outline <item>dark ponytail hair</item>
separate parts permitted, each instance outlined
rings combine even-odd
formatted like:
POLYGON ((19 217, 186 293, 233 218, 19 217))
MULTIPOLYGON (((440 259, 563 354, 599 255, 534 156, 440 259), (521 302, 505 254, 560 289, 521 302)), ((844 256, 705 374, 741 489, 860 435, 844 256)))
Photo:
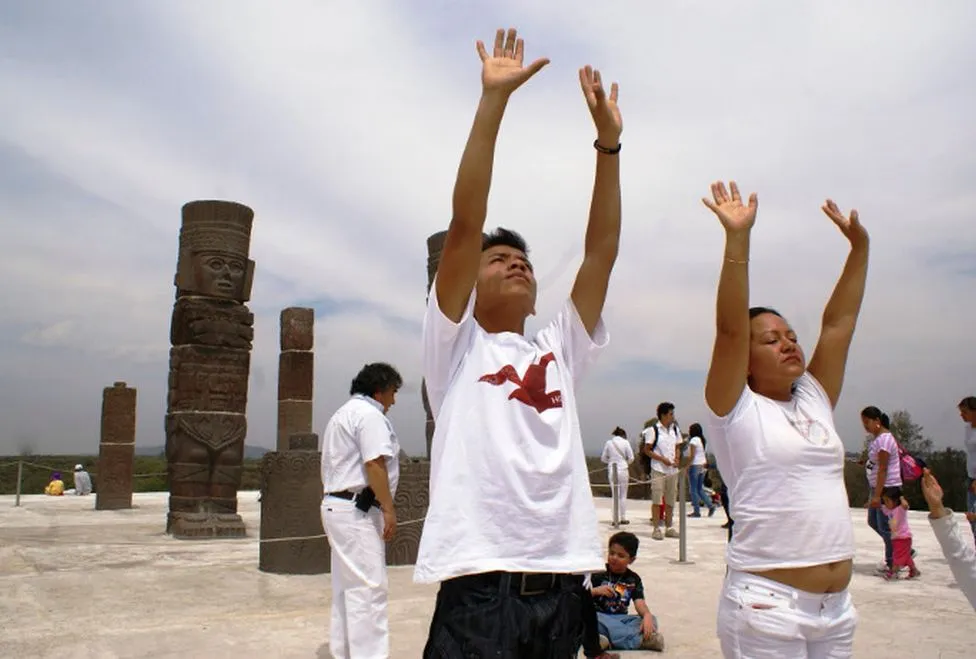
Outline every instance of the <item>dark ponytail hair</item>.
POLYGON ((689 439, 697 437, 701 439, 702 443, 703 451, 707 446, 707 441, 703 433, 703 429, 701 425, 697 422, 690 425, 689 430, 689 439))
POLYGON ((887 414, 883 412, 876 406, 868 406, 861 411, 861 416, 868 419, 879 421, 882 427, 886 430, 890 430, 890 420, 887 414))
POLYGON ((627 438, 627 434, 625 430, 618 426, 611 432, 612 436, 616 436, 624 438, 627 438))

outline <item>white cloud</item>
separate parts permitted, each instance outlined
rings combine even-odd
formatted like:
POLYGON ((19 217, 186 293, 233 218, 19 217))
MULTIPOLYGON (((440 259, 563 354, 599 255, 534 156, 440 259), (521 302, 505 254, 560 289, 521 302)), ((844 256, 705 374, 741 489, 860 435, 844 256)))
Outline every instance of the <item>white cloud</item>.
MULTIPOLYGON (((140 388, 140 444, 161 442, 168 330, 180 205, 193 198, 230 198, 256 209, 251 255, 258 263, 252 307, 257 313, 250 405, 250 442, 270 445, 274 438, 277 308, 316 300, 367 301, 358 311, 318 319, 316 426, 341 402, 354 371, 366 360, 390 359, 410 382, 419 380, 419 347, 410 330, 383 320, 372 308, 417 324, 422 314, 426 235, 447 225, 452 182, 479 92, 474 39, 490 40, 496 25, 517 24, 526 39, 529 58, 547 54, 553 63, 512 99, 500 137, 488 224, 510 226, 525 234, 544 284, 535 328, 554 312, 568 292, 579 260, 592 180, 592 129, 576 83, 576 68, 590 62, 620 83, 623 114, 624 241, 606 307, 613 342, 583 392, 583 424, 593 449, 618 422, 635 429, 661 399, 674 400, 685 423, 702 416, 701 383, 688 376, 662 382, 662 372, 704 372, 710 351, 721 230, 698 201, 712 179, 735 177, 762 199, 753 252, 753 300, 778 307, 793 321, 811 351, 821 310, 843 262, 846 245, 818 208, 826 195, 859 210, 872 235, 872 276, 837 421, 853 446, 861 441, 856 412, 863 404, 909 408, 941 444, 957 440, 954 404, 974 387, 969 341, 976 314, 967 302, 972 283, 948 266, 948 256, 976 251, 970 227, 976 86, 967 68, 975 53, 968 30, 976 10, 966 3, 941 3, 938 12, 907 2, 887 3, 884 9, 819 3, 653 6, 631 4, 602 15, 586 3, 511 3, 478 9, 433 2, 399 5, 291 3, 287 12, 260 2, 173 3, 108 8, 88 0, 65 32, 40 10, 0 23, 0 84, 10 101, 0 105, 0 158, 24 183, 0 185, 4 334, 12 338, 0 350, 5 390, 17 376, 58 386, 22 392, 2 411, 11 429, 40 435, 50 450, 72 450, 79 408, 95 406, 101 387, 121 378, 140 388), (52 393, 67 398, 60 414, 42 415, 52 393), (645 376, 623 367, 639 359, 660 365, 645 376), (57 350, 71 351, 71 371, 58 372, 57 350)), ((392 414, 409 449, 422 447, 422 412, 417 391, 405 392, 392 414)), ((86 437, 97 435, 97 411, 83 417, 86 437)))

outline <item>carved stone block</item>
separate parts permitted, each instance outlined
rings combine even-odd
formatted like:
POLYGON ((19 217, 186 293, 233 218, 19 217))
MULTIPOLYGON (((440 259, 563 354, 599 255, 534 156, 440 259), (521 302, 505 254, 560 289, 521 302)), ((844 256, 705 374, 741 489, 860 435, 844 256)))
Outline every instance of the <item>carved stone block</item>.
POLYGON ((288 450, 319 451, 317 433, 296 433, 289 436, 288 441, 288 450))
POLYGON ((169 408, 170 412, 215 411, 242 413, 246 410, 250 353, 242 350, 196 345, 184 345, 171 348, 170 354, 169 393, 169 408))
POLYGON ((386 545, 386 565, 414 565, 418 554, 420 537, 430 500, 429 493, 430 465, 428 460, 411 459, 400 463, 400 479, 394 498, 394 503, 399 525, 393 540, 386 545))
POLYGON ((95 510, 111 510, 131 508, 133 482, 137 393, 135 389, 127 387, 124 382, 116 382, 113 386, 104 388, 101 423, 101 433, 96 483, 95 510))
POLYGON ((174 306, 171 324, 171 342, 173 346, 194 345, 237 348, 244 350, 251 350, 253 338, 253 315, 247 307, 233 300, 193 297, 185 297, 177 300, 174 306))
POLYGON ((278 399, 282 401, 287 400, 298 400, 309 401, 313 400, 314 353, 307 351, 286 351, 279 354, 278 399))
POLYGON ((314 330, 314 309, 297 307, 291 307, 282 310, 280 320, 281 324, 280 347, 282 351, 292 350, 309 351, 313 350, 314 330))
POLYGON ((278 408, 278 431, 276 448, 280 451, 287 450, 288 438, 293 434, 310 432, 312 427, 313 409, 313 401, 279 401, 278 408))
POLYGON ((283 574, 320 574, 329 572, 331 555, 327 539, 324 535, 321 516, 321 505, 323 493, 320 471, 321 454, 317 451, 290 450, 266 453, 262 460, 261 512, 259 566, 262 571, 283 574))

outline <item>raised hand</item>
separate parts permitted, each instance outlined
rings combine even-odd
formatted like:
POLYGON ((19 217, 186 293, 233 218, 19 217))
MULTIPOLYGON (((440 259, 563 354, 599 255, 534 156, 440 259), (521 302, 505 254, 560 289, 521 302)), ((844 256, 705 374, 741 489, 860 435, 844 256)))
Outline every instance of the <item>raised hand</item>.
POLYGON ((938 517, 943 515, 943 490, 935 477, 928 468, 924 468, 923 475, 921 482, 921 490, 931 512, 934 516, 938 517))
POLYGON ((497 30, 492 55, 489 56, 482 41, 477 41, 477 50, 483 64, 482 81, 484 92, 494 92, 509 95, 550 62, 548 58, 537 59, 527 66, 523 66, 524 40, 517 37, 517 30, 511 27, 507 33, 502 29, 497 30))
POLYGON ((719 181, 711 185, 711 190, 714 202, 702 197, 703 202, 718 218, 727 232, 733 233, 750 231, 754 223, 758 207, 758 199, 755 193, 750 194, 747 205, 743 205, 737 184, 733 181, 729 183, 731 194, 726 189, 724 182, 719 181))
POLYGON ((834 222, 849 241, 853 247, 860 247, 867 246, 869 239, 866 231, 859 221, 858 212, 854 209, 851 210, 849 217, 845 217, 842 212, 834 201, 827 199, 821 210, 834 222))
POLYGON ((623 127, 621 114, 617 103, 618 95, 618 83, 612 83, 608 97, 603 84, 600 72, 588 65, 579 70, 580 84, 598 134, 598 140, 604 146, 611 148, 616 146, 623 127))

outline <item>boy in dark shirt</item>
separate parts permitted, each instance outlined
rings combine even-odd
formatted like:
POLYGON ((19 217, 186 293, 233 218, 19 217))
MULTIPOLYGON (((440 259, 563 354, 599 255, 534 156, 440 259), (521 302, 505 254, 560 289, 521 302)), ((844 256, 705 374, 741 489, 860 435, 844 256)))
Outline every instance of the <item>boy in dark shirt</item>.
POLYGON ((646 604, 642 579, 629 568, 635 559, 640 541, 632 532, 618 532, 609 539, 607 570, 593 574, 591 578, 591 593, 596 607, 601 647, 625 650, 641 649, 663 651, 664 639, 659 631, 657 618, 649 610, 646 604), (629 606, 632 601, 638 615, 629 615, 629 606))

